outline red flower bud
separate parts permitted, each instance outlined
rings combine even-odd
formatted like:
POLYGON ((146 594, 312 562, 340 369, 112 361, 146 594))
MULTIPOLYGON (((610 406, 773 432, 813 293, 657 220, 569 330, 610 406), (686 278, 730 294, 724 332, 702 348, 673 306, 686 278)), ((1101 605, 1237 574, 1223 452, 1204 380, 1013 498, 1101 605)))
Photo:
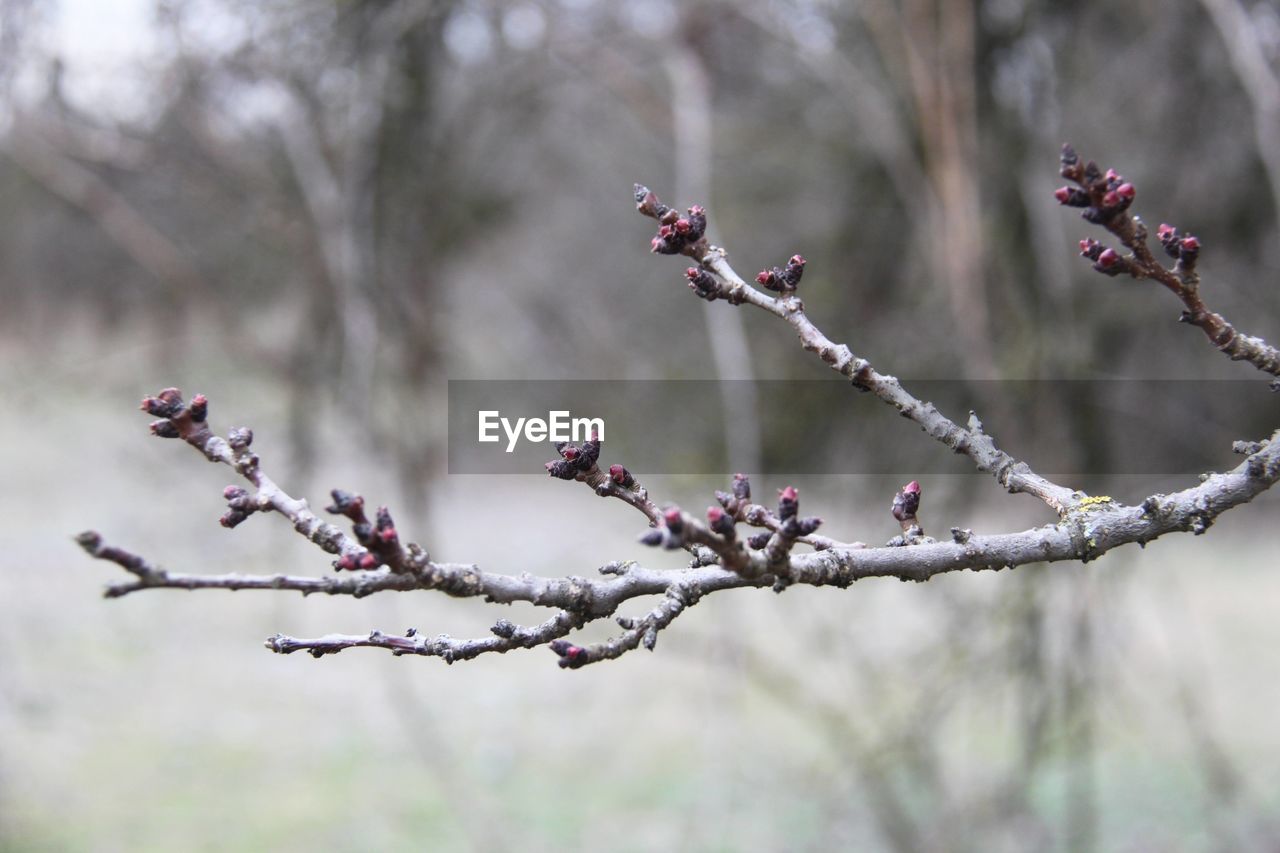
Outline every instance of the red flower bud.
POLYGON ((567 640, 559 639, 548 644, 551 651, 559 656, 558 665, 563 668, 578 668, 588 662, 588 653, 586 649, 573 644, 567 640))
POLYGON ((895 494, 891 508, 891 513, 896 520, 905 525, 914 522, 919 506, 921 494, 921 489, 918 481, 911 481, 895 494))
POLYGON ((1097 259, 1098 266, 1103 269, 1108 269, 1117 264, 1120 260, 1119 255, 1112 249, 1108 248, 1101 252, 1097 259))
POLYGON ((779 491, 778 512, 779 517, 784 521, 796 515, 798 508, 798 492, 793 486, 788 486, 779 491))
POLYGON ((609 472, 611 480, 616 484, 625 488, 630 488, 635 485, 635 481, 632 475, 626 468, 619 464, 610 465, 609 472))
POLYGON ((1116 192, 1121 198, 1128 201, 1132 201, 1136 195, 1136 189, 1131 183, 1125 182, 1127 183, 1122 183, 1117 187, 1116 192))
POLYGON ((202 423, 207 419, 208 405, 208 400, 206 396, 202 394, 196 394, 190 402, 190 410, 193 420, 197 423, 202 423))
POLYGON ((666 526, 672 533, 680 533, 683 529, 683 516, 681 510, 677 507, 672 507, 665 511, 663 517, 666 526))

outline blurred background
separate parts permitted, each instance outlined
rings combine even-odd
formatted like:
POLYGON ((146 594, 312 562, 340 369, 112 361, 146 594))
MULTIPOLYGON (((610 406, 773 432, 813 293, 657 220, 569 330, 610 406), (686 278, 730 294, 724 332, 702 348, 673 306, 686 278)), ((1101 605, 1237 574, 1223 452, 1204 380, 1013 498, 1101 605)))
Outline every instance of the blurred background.
MULTIPOLYGON (((1154 286, 1094 275, 1074 244, 1096 232, 1051 198, 1063 140, 1137 183, 1139 213, 1197 233, 1209 304, 1254 335, 1280 337, 1280 7, 1265 0, 1052 3, 1041 0, 440 1, 0 0, 0 435, 7 491, 0 537, 0 850, 1063 850, 1280 850, 1280 628, 1271 494, 1221 519, 1207 537, 1174 536, 1091 563, 941 577, 923 586, 868 580, 848 590, 741 591, 711 597, 661 635, 656 652, 566 673, 543 648, 451 666, 357 650, 319 661, 264 652, 265 636, 406 629, 481 637, 499 616, 530 623, 539 612, 410 594, 331 602, 283 595, 152 592, 104 603, 98 593, 119 572, 82 556, 70 536, 89 526, 177 571, 325 573, 328 562, 276 520, 256 517, 232 533, 216 525, 228 476, 183 447, 151 440, 134 401, 169 384, 209 395, 214 425, 250 424, 269 471, 316 506, 335 485, 393 506, 402 531, 439 556, 509 573, 584 574, 615 558, 679 567, 679 556, 637 551, 638 515, 543 476, 448 476, 445 456, 447 379, 815 379, 825 371, 775 318, 693 299, 674 260, 647 255, 651 226, 632 209, 633 180, 681 206, 700 201, 743 275, 803 252, 810 317, 886 373, 951 383, 1000 440, 1002 422, 1055 431, 1085 471, 1108 471, 1108 422, 1088 415, 1067 381, 1030 406, 985 379, 1252 379, 1177 320, 1177 302, 1154 286)), ((845 409, 759 410, 748 383, 728 383, 704 405, 727 426, 712 448, 733 468, 773 471, 779 446, 859 429, 845 409)), ((912 469, 893 476, 758 476, 758 496, 792 482, 835 537, 882 542, 897 532, 887 506, 912 469)), ((1032 498, 1005 495, 984 475, 923 476, 925 529, 1012 530, 1053 520, 1032 498)), ((1128 502, 1196 483, 1155 473, 1087 483, 1128 502)), ((669 475, 645 480, 655 495, 700 508, 720 479, 669 475)), ((1171 440, 1190 444, 1213 413, 1191 409, 1151 417, 1186 424, 1171 440)), ((947 452, 908 427, 899 438, 931 471, 947 452)), ((1228 446, 1212 446, 1213 466, 1236 465, 1228 446)))

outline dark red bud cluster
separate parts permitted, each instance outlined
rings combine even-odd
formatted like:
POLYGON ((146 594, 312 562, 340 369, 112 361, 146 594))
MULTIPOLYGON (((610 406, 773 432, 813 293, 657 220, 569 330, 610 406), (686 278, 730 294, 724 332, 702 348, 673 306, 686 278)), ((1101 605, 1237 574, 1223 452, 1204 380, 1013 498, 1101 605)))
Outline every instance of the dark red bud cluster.
POLYGON ((757 283, 770 290, 782 293, 790 293, 795 291, 802 277, 806 263, 805 259, 801 255, 797 254, 791 257, 784 268, 774 267, 770 269, 761 270, 756 277, 757 283))
POLYGON ((661 220, 670 210, 668 206, 661 202, 656 195, 649 188, 637 183, 634 187, 635 198, 637 210, 643 214, 652 218, 661 220))
MULTIPOLYGON (((1104 223, 1130 206, 1136 196, 1136 188, 1113 169, 1108 169, 1099 181, 1086 183, 1096 202, 1096 206, 1086 207, 1082 214, 1086 220, 1099 224, 1104 223)), ((1090 174, 1087 167, 1086 175, 1090 174)))
POLYGON ((544 466, 551 477, 566 480, 574 480, 579 474, 591 471, 597 464, 602 444, 594 431, 592 437, 580 445, 558 442, 554 445, 561 458, 547 462, 544 466))
POLYGON ((1081 256, 1093 261, 1093 268, 1097 271, 1113 276, 1129 271, 1131 267, 1131 261, 1114 250, 1105 246, 1092 238, 1087 238, 1079 242, 1081 256))
POLYGON ((197 423, 203 423, 207 420, 208 408, 208 400, 206 396, 198 393, 190 400, 189 409, 193 421, 197 423))
POLYGON ((384 506, 378 508, 376 515, 376 536, 379 542, 385 545, 399 545, 398 534, 388 508, 384 506))
POLYGON ((338 489, 330 491, 333 503, 325 508, 327 512, 345 516, 353 522, 352 531, 355 538, 366 550, 357 554, 345 554, 333 564, 337 570, 373 569, 384 563, 398 564, 401 555, 398 535, 389 510, 385 507, 379 507, 375 515, 376 522, 370 522, 365 512, 363 496, 338 489))
POLYGON ((798 511, 798 492, 793 486, 788 486, 779 491, 779 497, 777 513, 779 518, 784 521, 788 520, 796 515, 798 511))
POLYGON ((1065 206, 1082 208, 1082 217, 1091 223, 1104 225, 1131 205, 1136 197, 1136 187, 1113 169, 1109 169, 1104 173, 1093 160, 1083 164, 1071 144, 1064 144, 1060 162, 1060 174, 1080 187, 1064 186, 1053 191, 1058 202, 1065 206))
POLYGON ((192 424, 203 425, 207 419, 208 409, 208 400, 203 394, 196 394, 188 404, 184 402, 181 391, 176 388, 166 388, 154 396, 143 397, 139 409, 159 419, 149 425, 150 432, 157 437, 166 438, 179 438, 194 430, 192 424))
POLYGON ((1094 267, 1099 271, 1114 275, 1121 271, 1122 259, 1120 255, 1110 248, 1106 248, 1099 255, 1094 267))
POLYGON ((736 521, 732 514, 728 513, 720 506, 712 506, 707 509, 707 518, 710 529, 728 540, 733 540, 735 536, 735 529, 736 521))
POLYGON ((746 542, 750 548, 757 550, 764 548, 767 544, 771 537, 770 533, 766 531, 751 535, 746 542))
POLYGON ((1193 265, 1198 257, 1200 246, 1199 240, 1194 235, 1179 233, 1175 227, 1163 222, 1157 229, 1157 237, 1168 255, 1180 261, 1187 266, 1193 265))
POLYGON ((1054 195, 1060 204, 1065 206, 1083 208, 1089 205, 1089 195, 1084 190, 1075 187, 1063 186, 1054 191, 1054 195))
POLYGON ((696 295, 708 301, 714 301, 720 294, 719 284, 715 277, 707 271, 699 267, 688 267, 685 272, 690 287, 696 295))
POLYGON ((142 399, 140 408, 154 417, 170 419, 175 417, 185 408, 180 390, 176 388, 166 388, 154 396, 149 396, 142 399))
POLYGON ((344 516, 357 523, 368 523, 364 511, 364 501, 362 496, 339 489, 335 489, 330 492, 333 503, 325 508, 327 512, 344 516))
POLYGON ((737 473, 733 475, 732 493, 716 490, 714 494, 719 504, 735 521, 740 518, 746 518, 745 514, 750 506, 751 491, 749 478, 745 474, 737 473))
POLYGON ((616 484, 624 488, 632 489, 636 486, 636 482, 632 474, 623 466, 619 464, 612 464, 609 469, 609 475, 611 480, 616 484))
POLYGON ((343 555, 333 563, 335 570, 341 571, 370 570, 376 568, 379 564, 378 558, 368 550, 353 554, 349 553, 343 555))
POLYGON ((223 498, 227 501, 228 508, 218 521, 222 526, 230 529, 235 527, 260 509, 255 500, 246 489, 235 485, 228 485, 223 492, 223 498))
POLYGON ((660 254, 672 254, 685 253, 693 255, 699 254, 695 248, 705 235, 707 220, 705 210, 697 204, 689 208, 683 217, 674 209, 661 202, 653 192, 643 185, 635 184, 635 198, 638 211, 659 221, 660 225, 658 232, 651 240, 651 251, 660 254))
POLYGON ((683 546, 686 526, 682 512, 679 507, 670 507, 664 511, 662 516, 663 526, 658 528, 650 529, 639 537, 639 543, 653 547, 661 545, 669 551, 683 546))
POLYGON ((558 664, 562 668, 576 669, 588 663, 589 655, 586 649, 563 639, 559 639, 551 642, 549 646, 552 652, 559 656, 558 664))
POLYGON ((914 480, 904 486, 896 493, 892 504, 891 511, 894 518, 901 523, 906 524, 914 523, 919 507, 921 495, 920 484, 914 480))
POLYGON ((682 534, 684 527, 683 512, 677 507, 671 507, 664 511, 663 520, 668 530, 677 535, 682 534))

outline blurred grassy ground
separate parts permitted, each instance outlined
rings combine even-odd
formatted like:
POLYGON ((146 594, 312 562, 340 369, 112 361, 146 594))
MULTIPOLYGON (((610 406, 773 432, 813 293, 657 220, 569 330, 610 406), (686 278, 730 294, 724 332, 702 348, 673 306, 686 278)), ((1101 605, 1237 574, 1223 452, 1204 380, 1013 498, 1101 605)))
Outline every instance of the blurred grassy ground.
MULTIPOLYGON (((70 538, 86 526, 182 571, 326 571, 326 563, 274 519, 254 518, 232 534, 215 524, 228 475, 181 446, 149 439, 134 400, 176 380, 210 394, 214 424, 250 423, 267 464, 286 456, 281 397, 255 377, 212 372, 187 340, 158 368, 152 342, 100 352, 69 335, 54 355, 11 347, 2 353, 0 446, 4 447, 3 576, 0 598, 0 850, 495 850, 807 850, 884 848, 870 813, 868 782, 847 759, 850 744, 872 742, 911 713, 926 721, 915 735, 934 742, 956 802, 992 783, 1015 755, 1019 694, 1003 663, 1018 633, 985 615, 1022 575, 1063 584, 1096 612, 1095 652, 1105 675, 1095 700, 1099 850, 1264 849, 1260 818, 1280 813, 1280 665, 1276 547, 1264 537, 1276 516, 1275 495, 1227 516, 1206 537, 1175 536, 1089 565, 946 576, 924 585, 864 581, 852 589, 732 593, 710 597, 661 636, 656 650, 578 672, 560 672, 544 649, 454 665, 356 650, 323 660, 269 655, 260 642, 276 630, 298 635, 385 629, 482 636, 498 616, 528 621, 537 613, 419 595, 383 595, 360 601, 279 595, 155 592, 107 602, 98 593, 119 571, 83 557, 70 538), (1189 690, 1206 736, 1191 735, 1182 698, 1189 690), (1230 795, 1206 784, 1206 767, 1218 766, 1230 795)), ((582 490, 537 478, 458 478, 441 484, 429 533, 403 518, 399 526, 445 559, 472 559, 493 570, 587 574, 607 560, 635 555, 636 517, 582 490)), ((1029 839, 1063 840, 1064 798, 1072 758, 1063 749, 1027 791, 1035 818, 1030 828, 968 810, 935 818, 944 831, 982 838, 981 850, 1026 849, 1029 839)), ((814 478, 800 482, 807 508, 832 519, 835 531, 875 539, 892 535, 882 484, 814 478)), ((337 426, 321 468, 310 476, 313 504, 334 484, 395 504, 392 480, 337 426)), ((976 505, 939 523, 985 530, 1017 523, 976 505)), ((672 479, 654 488, 698 506, 712 485, 672 479)), ((995 507, 1036 515, 1026 499, 1004 498, 995 507)))

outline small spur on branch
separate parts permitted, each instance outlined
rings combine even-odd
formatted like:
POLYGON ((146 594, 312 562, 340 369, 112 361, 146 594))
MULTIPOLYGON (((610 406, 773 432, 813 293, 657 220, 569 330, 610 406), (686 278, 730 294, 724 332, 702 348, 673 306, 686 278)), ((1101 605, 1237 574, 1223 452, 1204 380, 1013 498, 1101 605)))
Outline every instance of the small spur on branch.
MULTIPOLYGON (((427 636, 412 628, 399 636, 378 631, 304 639, 275 634, 265 645, 281 655, 301 650, 318 657, 356 647, 383 648, 395 655, 435 656, 451 663, 488 653, 547 646, 563 668, 574 669, 656 644, 657 635, 706 594, 742 587, 784 589, 794 584, 845 587, 866 577, 921 581, 956 570, 995 570, 1048 561, 1089 561, 1123 544, 1147 542, 1172 531, 1205 532, 1220 513, 1247 502, 1280 480, 1280 429, 1266 440, 1237 442, 1234 449, 1246 458, 1232 470, 1203 476, 1199 484, 1169 495, 1152 495, 1135 507, 1089 495, 1050 481, 998 448, 973 412, 963 426, 909 393, 899 381, 828 338, 808 317, 798 293, 807 262, 798 254, 755 275, 755 288, 733 270, 724 249, 708 244, 706 211, 696 204, 681 215, 644 186, 635 186, 636 209, 660 223, 649 247, 657 254, 684 255, 695 261, 684 274, 697 297, 760 308, 790 324, 803 346, 851 382, 894 408, 946 448, 966 456, 1008 492, 1031 494, 1056 514, 1054 523, 1007 534, 979 534, 954 526, 944 541, 927 536, 919 519, 922 486, 915 480, 896 492, 890 511, 902 531, 879 548, 817 535, 823 519, 800 516, 798 490, 784 485, 772 506, 754 502, 750 479, 739 473, 704 514, 694 515, 670 503, 658 504, 622 463, 601 466, 602 444, 595 436, 581 444, 557 444, 558 457, 545 465, 552 478, 584 483, 600 497, 618 499, 646 517, 641 544, 689 552, 689 567, 674 571, 649 569, 629 559, 599 567, 599 577, 491 573, 471 564, 436 562, 423 547, 405 540, 386 506, 368 514, 362 496, 335 489, 326 512, 349 521, 351 533, 314 515, 306 501, 288 494, 266 474, 249 429, 233 428, 219 437, 208 424, 209 401, 198 393, 188 401, 173 387, 143 400, 155 437, 183 440, 211 461, 228 466, 251 486, 227 485, 221 525, 233 529, 254 515, 275 513, 332 558, 333 574, 318 577, 291 575, 204 575, 171 572, 88 531, 76 540, 91 556, 116 564, 133 578, 107 587, 108 598, 150 589, 264 589, 359 597, 385 591, 429 590, 501 604, 526 602, 555 611, 547 620, 528 627, 499 618, 486 636, 473 639, 427 636), (613 617, 622 631, 604 642, 579 646, 567 637, 587 623, 613 617), (660 594, 660 603, 637 615, 615 615, 632 598, 660 594)), ((1220 351, 1272 375, 1280 375, 1280 353, 1261 339, 1245 335, 1205 305, 1200 295, 1199 239, 1162 224, 1156 236, 1175 264, 1164 268, 1149 249, 1147 228, 1129 212, 1136 188, 1113 171, 1105 172, 1064 145, 1060 173, 1075 183, 1054 193, 1060 204, 1082 208, 1085 219, 1107 229, 1128 252, 1124 255, 1091 239, 1081 242, 1082 253, 1102 274, 1152 279, 1174 292, 1184 304, 1183 321, 1200 327, 1220 351)))

